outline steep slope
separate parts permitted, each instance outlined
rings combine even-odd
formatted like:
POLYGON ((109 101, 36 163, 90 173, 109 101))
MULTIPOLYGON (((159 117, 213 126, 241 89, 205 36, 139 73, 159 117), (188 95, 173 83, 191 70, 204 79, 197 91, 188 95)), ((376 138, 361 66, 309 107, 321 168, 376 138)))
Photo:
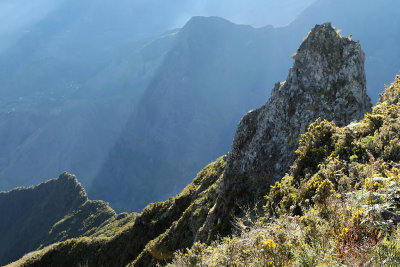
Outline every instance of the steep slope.
POLYGON ((289 173, 273 185, 266 197, 265 217, 259 217, 250 228, 244 225, 242 234, 231 238, 226 238, 209 246, 197 243, 185 252, 177 253, 171 266, 330 266, 400 266, 400 234, 395 225, 399 223, 400 161, 400 112, 400 76, 396 76, 395 81, 385 89, 376 106, 361 120, 340 128, 333 123, 319 119, 310 125, 300 141, 296 159, 289 173))
POLYGON ((295 62, 289 73, 287 81, 276 85, 270 99, 263 107, 246 115, 241 121, 230 153, 205 167, 189 185, 178 195, 163 202, 150 204, 135 218, 135 222, 116 235, 100 239, 83 237, 60 242, 28 255, 12 265, 17 266, 69 266, 73 265, 106 266, 154 266, 158 263, 171 260, 175 251, 191 246, 195 240, 212 240, 218 233, 225 235, 231 231, 231 216, 239 214, 238 205, 252 207, 254 203, 268 192, 268 187, 279 177, 275 177, 287 171, 294 158, 294 151, 301 134, 307 128, 307 120, 311 122, 319 117, 334 119, 341 125, 363 116, 371 107, 365 88, 364 55, 359 44, 341 36, 328 23, 315 26, 300 47, 295 57, 295 62), (279 153, 270 157, 272 148, 286 156, 279 160, 279 153), (275 168, 279 163, 282 169, 275 168))
POLYGON ((335 121, 339 125, 345 125, 364 116, 371 108, 370 100, 366 93, 366 81, 364 67, 365 56, 360 44, 342 36, 328 23, 321 25, 316 25, 310 32, 293 57, 295 61, 285 82, 276 84, 270 98, 265 105, 258 109, 249 112, 240 122, 230 151, 228 155, 227 166, 215 208, 207 220, 207 224, 199 236, 200 239, 208 240, 219 231, 225 235, 231 228, 232 216, 239 215, 240 209, 247 206, 253 207, 256 201, 260 201, 268 190, 268 186, 281 177, 287 172, 295 157, 295 153, 300 135, 304 133, 309 124, 319 118, 335 121), (217 230, 215 234, 211 232, 217 230))
POLYGON ((265 84, 271 84, 281 77, 280 73, 289 67, 290 59, 280 41, 280 36, 275 28, 269 27, 255 29, 249 26, 237 25, 220 18, 195 17, 190 20, 178 34, 175 42, 132 115, 124 131, 89 189, 89 194, 92 198, 103 199, 111 203, 112 207, 119 211, 140 209, 150 202, 164 199, 180 190, 189 182, 187 177, 193 177, 209 160, 227 152, 235 127, 242 114, 251 108, 262 104, 269 94, 265 89, 265 84))
MULTIPOLYGON (((218 188, 226 163, 226 158, 222 157, 205 167, 185 190, 175 197, 171 197, 167 201, 148 205, 141 214, 134 218, 134 222, 111 223, 104 226, 105 230, 96 230, 97 234, 91 236, 72 239, 57 243, 35 252, 29 254, 10 266, 77 266, 81 265, 96 266, 124 266, 133 261, 139 266, 155 265, 158 261, 171 260, 173 252, 177 249, 188 247, 194 240, 197 229, 205 219, 209 210, 217 195, 218 188), (103 232, 112 232, 119 229, 114 235, 102 235, 103 232)), ((133 215, 125 215, 121 217, 128 217, 133 215)))

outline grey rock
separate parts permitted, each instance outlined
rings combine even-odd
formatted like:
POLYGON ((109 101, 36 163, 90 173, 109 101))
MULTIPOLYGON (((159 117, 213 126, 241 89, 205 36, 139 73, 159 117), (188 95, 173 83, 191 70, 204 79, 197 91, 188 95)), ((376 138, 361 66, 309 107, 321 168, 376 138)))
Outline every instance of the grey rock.
POLYGON ((386 222, 390 222, 396 225, 400 222, 400 215, 397 214, 393 212, 389 211, 385 209, 384 209, 382 210, 381 211, 381 215, 382 219, 386 222))
MULTIPOLYGON (((295 158, 295 151, 301 134, 305 132, 308 126, 318 118, 335 121, 337 125, 345 125, 354 120, 361 119, 371 108, 370 99, 366 93, 366 79, 364 67, 365 56, 360 44, 340 35, 329 23, 316 25, 310 32, 293 57, 295 61, 293 66, 289 71, 286 82, 276 83, 269 100, 261 108, 248 112, 239 123, 228 159, 226 170, 215 208, 207 220, 208 228, 219 219, 229 224, 231 215, 237 215, 243 206, 253 205, 265 195, 272 183, 284 175, 289 169, 295 158)), ((203 233, 198 233, 198 238, 204 241, 209 238, 207 227, 203 227, 203 233)))

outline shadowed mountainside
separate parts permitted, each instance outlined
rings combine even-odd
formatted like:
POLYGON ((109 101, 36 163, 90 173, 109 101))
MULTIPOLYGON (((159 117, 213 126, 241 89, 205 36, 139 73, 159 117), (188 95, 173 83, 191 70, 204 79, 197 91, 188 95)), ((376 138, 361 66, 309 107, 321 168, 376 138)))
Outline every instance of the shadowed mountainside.
POLYGON ((187 177, 193 177, 211 158, 216 158, 228 150, 237 122, 243 113, 255 106, 260 106, 268 96, 270 91, 264 89, 266 84, 272 84, 291 60, 286 54, 286 47, 281 45, 281 36, 278 30, 271 27, 256 29, 249 26, 237 25, 220 18, 195 17, 191 19, 177 35, 175 42, 128 121, 127 125, 89 189, 89 194, 92 198, 108 200, 117 211, 138 210, 150 202, 164 199, 178 192, 188 182, 187 177), (280 61, 279 65, 272 63, 280 61))

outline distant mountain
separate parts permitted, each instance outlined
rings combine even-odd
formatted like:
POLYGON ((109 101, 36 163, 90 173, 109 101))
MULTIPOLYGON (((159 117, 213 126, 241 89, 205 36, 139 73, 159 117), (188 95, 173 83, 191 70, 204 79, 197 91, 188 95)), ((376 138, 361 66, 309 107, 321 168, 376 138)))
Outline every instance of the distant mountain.
MULTIPOLYGON (((247 8, 266 9, 272 4, 256 0, 251 6, 245 1, 237 1, 229 10, 221 8, 224 2, 204 1, 123 0, 119 1, 37 0, 27 3, 17 0, 5 0, 0 3, 0 40, 0 80, 2 85, 0 89, 0 143, 3 149, 0 153, 0 190, 8 190, 17 186, 27 186, 65 170, 77 173, 85 186, 89 186, 126 123, 134 107, 170 46, 176 32, 169 29, 182 25, 194 14, 224 14, 231 15, 243 5, 247 8)), ((288 7, 290 19, 312 1, 288 7)), ((239 21, 247 17, 235 17, 239 21)), ((255 20, 266 21, 261 17, 255 20)))
MULTIPOLYGON (((116 1, 98 1, 58 0, 48 4, 46 0, 35 1, 26 7, 23 2, 3 3, 6 7, 15 5, 14 11, 35 7, 31 12, 37 12, 20 18, 21 22, 31 19, 34 23, 15 29, 17 36, 12 45, 0 52, 0 143, 3 148, 0 154, 0 190, 8 190, 17 186, 27 186, 66 170, 72 171, 83 178, 81 183, 88 185, 125 125, 133 106, 141 95, 169 47, 174 37, 174 31, 167 31, 171 27, 174 13, 168 11, 176 5, 170 6, 163 1, 132 1, 128 0, 116 1), (157 5, 159 9, 150 9, 150 5, 157 5), (42 7, 47 13, 42 14, 38 10, 42 7), (31 17, 40 13, 41 19, 31 17)), ((9 16, 4 13, 4 20, 9 16)), ((9 28, 14 25, 10 21, 9 28)))
POLYGON ((172 194, 179 192, 187 182, 188 177, 194 177, 197 171, 210 160, 228 151, 237 122, 243 113, 255 106, 261 105, 271 92, 266 89, 266 84, 272 84, 281 77, 284 67, 290 64, 290 57, 286 54, 289 49, 284 45, 280 45, 282 38, 278 30, 271 27, 256 29, 249 26, 237 25, 223 19, 214 17, 193 17, 178 34, 175 41, 132 114, 127 125, 89 189, 89 195, 95 199, 105 199, 118 211, 140 210, 149 202, 166 199, 172 194))
MULTIPOLYGON (((255 26, 272 25, 285 25, 289 23, 305 8, 316 0, 285 0, 284 2, 277 0, 266 1, 262 0, 254 0, 250 2, 246 0, 237 0, 233 2, 229 0, 214 1, 210 0, 150 0, 146 1, 140 0, 121 0, 117 1, 107 0, 88 1, 68 0, 33 0, 28 3, 23 0, 1 0, 0 5, 0 37, 2 41, 0 45, 0 54, 21 38, 32 32, 32 25, 39 23, 49 25, 48 29, 58 33, 61 38, 57 44, 65 48, 62 42, 73 43, 82 43, 81 47, 77 46, 73 48, 80 50, 86 50, 86 46, 95 38, 104 42, 93 47, 93 51, 98 51, 100 46, 107 47, 107 44, 118 43, 124 40, 138 39, 157 35, 169 29, 181 27, 193 16, 216 16, 223 17, 240 24, 247 24, 255 26), (72 41, 67 39, 72 36, 76 38, 72 41), (105 36, 113 37, 107 40, 105 36)), ((111 44, 107 49, 113 49, 111 44)), ((27 47, 33 45, 28 42, 27 47)))
POLYGON ((291 63, 290 56, 296 51, 296 45, 315 23, 328 20, 339 29, 346 29, 346 35, 353 34, 355 40, 363 40, 363 48, 366 52, 367 90, 374 103, 383 85, 393 80, 390 74, 400 71, 400 55, 396 51, 397 44, 400 40, 400 34, 396 29, 400 20, 394 13, 390 21, 382 10, 394 12, 396 5, 394 0, 385 0, 378 3, 366 3, 360 0, 339 2, 328 0, 320 0, 311 5, 290 25, 279 28, 267 27, 256 29, 246 26, 233 24, 221 19, 196 17, 190 20, 179 33, 172 47, 131 116, 124 130, 88 190, 91 197, 108 200, 117 211, 139 210, 152 201, 158 201, 178 192, 203 165, 229 150, 230 143, 226 141, 232 138, 237 123, 244 112, 262 104, 262 100, 270 94, 267 85, 285 79, 283 75, 291 63), (383 41, 378 42, 376 36, 383 41))
MULTIPOLYGON (((125 125, 133 106, 145 88, 170 46, 174 37, 174 32, 169 32, 164 35, 126 44, 113 53, 96 71, 90 73, 83 63, 89 59, 70 58, 77 67, 73 67, 57 58, 48 58, 48 45, 37 50, 33 58, 27 59, 24 55, 14 57, 12 53, 0 57, 0 75, 4 82, 0 92, 3 96, 0 109, 0 143, 3 148, 0 154, 0 188, 4 190, 37 182, 44 177, 66 170, 73 170, 86 179, 81 182, 88 185, 125 125), (34 65, 47 66, 46 70, 31 70, 34 65), (76 72, 67 78, 69 70, 76 72), (75 79, 79 72, 82 80, 75 79), (39 62, 46 59, 47 63, 39 62)), ((23 51, 16 46, 14 51, 23 51)))

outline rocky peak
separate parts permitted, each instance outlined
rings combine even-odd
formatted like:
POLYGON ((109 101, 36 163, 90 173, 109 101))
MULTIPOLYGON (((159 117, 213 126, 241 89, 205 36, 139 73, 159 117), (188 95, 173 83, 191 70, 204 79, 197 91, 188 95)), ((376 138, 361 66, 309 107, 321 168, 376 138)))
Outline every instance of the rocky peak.
POLYGON ((266 194, 270 184, 287 172, 295 157, 295 152, 300 136, 312 122, 319 118, 335 121, 337 125, 345 125, 354 120, 361 119, 371 108, 370 98, 366 95, 366 79, 364 67, 365 56, 360 44, 340 35, 329 23, 316 25, 309 33, 293 57, 295 61, 284 83, 276 83, 269 100, 261 108, 248 112, 240 122, 228 158, 227 165, 216 206, 212 210, 207 219, 206 224, 198 234, 198 239, 205 241, 209 236, 209 229, 218 222, 222 224, 218 229, 224 229, 224 223, 228 227, 232 215, 237 214, 241 208, 252 205, 266 194))

